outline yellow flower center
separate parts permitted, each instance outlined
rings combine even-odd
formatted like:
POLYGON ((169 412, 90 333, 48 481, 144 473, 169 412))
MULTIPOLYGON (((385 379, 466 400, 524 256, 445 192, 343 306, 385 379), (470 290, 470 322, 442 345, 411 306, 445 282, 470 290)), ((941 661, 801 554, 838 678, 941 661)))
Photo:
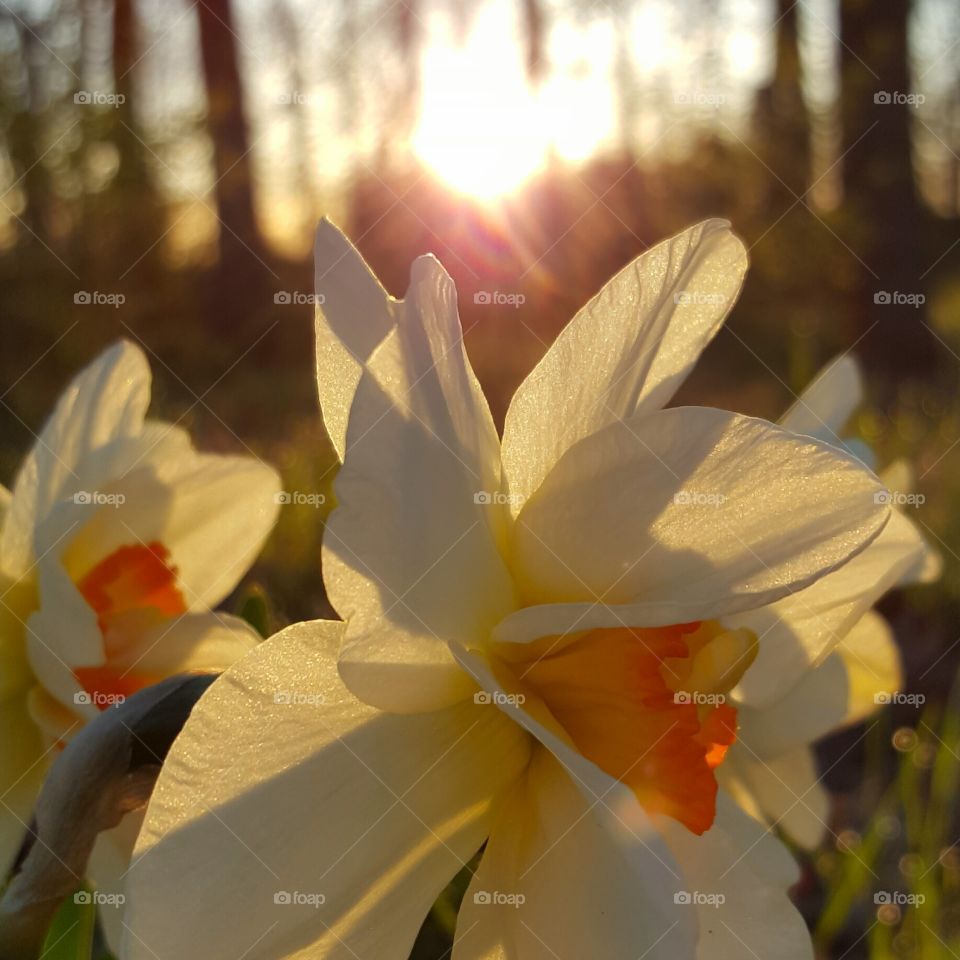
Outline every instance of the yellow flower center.
POLYGON ((520 653, 515 647, 509 656, 521 686, 540 698, 580 752, 607 773, 628 785, 648 812, 670 815, 698 835, 708 830, 714 820, 717 786, 714 772, 736 737, 736 709, 726 702, 726 694, 734 687, 756 655, 756 636, 747 629, 727 630, 714 620, 668 627, 599 629, 583 633, 571 641, 548 637, 520 653))

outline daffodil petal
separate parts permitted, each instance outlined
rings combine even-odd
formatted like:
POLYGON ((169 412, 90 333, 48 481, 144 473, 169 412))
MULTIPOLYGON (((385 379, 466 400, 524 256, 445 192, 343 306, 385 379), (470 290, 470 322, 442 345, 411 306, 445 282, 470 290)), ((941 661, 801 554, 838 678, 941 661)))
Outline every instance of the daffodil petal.
POLYGON ((75 467, 70 483, 64 487, 63 495, 39 522, 34 533, 34 554, 41 559, 52 553, 62 554, 73 538, 106 502, 106 498, 117 494, 129 476, 153 475, 152 471, 188 461, 196 456, 188 434, 175 425, 159 422, 147 422, 140 433, 131 437, 121 437, 87 453, 75 467))
POLYGON ((651 626, 710 618, 767 603, 806 586, 861 551, 882 530, 890 511, 877 497, 883 492, 878 480, 847 454, 812 439, 797 437, 763 421, 709 408, 675 408, 615 424, 570 448, 519 514, 513 534, 513 570, 528 604, 571 603, 629 604, 650 610, 647 618, 626 624, 651 626))
POLYGON ((143 352, 130 342, 120 341, 102 354, 76 377, 64 392, 21 467, 13 489, 13 497, 0 534, 0 555, 12 576, 22 575, 30 565, 33 556, 34 530, 58 500, 82 481, 76 468, 90 452, 116 439, 135 436, 142 428, 150 396, 150 369, 143 352))
MULTIPOLYGON (((43 741, 48 750, 57 749, 71 740, 82 730, 84 722, 94 718, 97 708, 89 707, 83 718, 73 711, 79 708, 69 709, 42 686, 38 684, 30 690, 27 701, 30 718, 40 733, 43 741)), ((65 678, 69 681, 72 675, 68 674, 65 678)), ((50 755, 51 762, 55 759, 55 755, 50 755)), ((79 692, 80 688, 78 683, 75 688, 79 692)))
POLYGON ((666 960, 693 955, 696 938, 696 917, 677 908, 670 892, 679 881, 669 864, 656 861, 645 844, 635 841, 624 828, 614 832, 609 825, 610 815, 601 804, 589 802, 557 760, 546 750, 538 749, 524 778, 498 803, 498 812, 478 870, 469 885, 458 916, 452 960, 547 960, 558 957, 602 957, 606 960, 666 960))
POLYGON ((768 706, 780 699, 807 670, 820 664, 883 594, 900 583, 912 580, 925 563, 930 551, 916 527, 901 512, 894 510, 887 525, 872 544, 846 564, 805 589, 763 608, 723 617, 728 626, 751 628, 760 639, 758 656, 735 691, 738 700, 756 707, 768 706))
POLYGON ((780 828, 795 842, 807 849, 816 849, 827 836, 831 799, 819 779, 814 753, 807 747, 801 746, 779 756, 761 760, 737 743, 729 752, 720 770, 720 784, 735 797, 743 797, 742 806, 753 816, 780 828))
POLYGON ((105 660, 103 640, 94 611, 86 602, 74 583, 60 564, 52 560, 40 564, 40 606, 27 620, 27 650, 32 670, 42 687, 72 713, 89 719, 97 715, 97 708, 91 704, 78 703, 75 696, 83 689, 73 673, 75 666, 100 666, 105 660))
POLYGON ((260 642, 260 637, 252 627, 240 618, 220 612, 201 613, 190 613, 170 618, 144 631, 137 645, 123 658, 117 658, 114 662, 117 669, 134 671, 143 675, 161 678, 182 672, 201 671, 223 671, 260 642))
MULTIPOLYGON (((452 645, 451 650, 458 664, 480 692, 474 694, 474 699, 483 702, 487 707, 500 710, 533 736, 557 758, 569 775, 584 791, 590 802, 602 802, 612 811, 624 804, 632 805, 634 795, 630 789, 606 773, 579 752, 570 737, 552 714, 544 702, 512 674, 498 668, 492 660, 484 654, 452 645)), ((650 841, 656 845, 656 837, 650 841)))
MULTIPOLYGON (((277 497, 280 487, 279 475, 269 465, 248 456, 219 456, 200 454, 190 468, 165 478, 171 489, 171 500, 153 537, 169 549, 188 609, 201 610, 216 604, 231 592, 253 563, 275 523, 279 508, 277 497)), ((140 521, 149 530, 148 508, 145 502, 130 529, 139 531, 140 521)))
POLYGON ((392 711, 428 710, 451 704, 472 690, 448 653, 447 642, 478 643, 514 604, 512 585, 501 555, 506 519, 503 504, 484 501, 500 488, 498 440, 488 407, 464 352, 452 281, 433 257, 416 260, 398 324, 369 361, 354 398, 347 438, 347 456, 334 484, 338 504, 327 521, 323 553, 324 579, 332 605, 347 623, 340 668, 347 685, 364 701, 392 711))
MULTIPOLYGON (((907 516, 909 510, 905 509, 901 513, 914 527, 915 532, 923 542, 924 546, 923 556, 900 578, 899 585, 930 583, 939 579, 942 573, 942 557, 939 551, 931 545, 921 532, 919 524, 907 516)), ((912 465, 906 459, 897 459, 879 473, 882 481, 889 491, 904 494, 913 494, 916 482, 912 465)))
POLYGON ((79 577, 119 547, 161 543, 169 552, 188 610, 204 610, 227 597, 252 564, 272 528, 278 512, 279 477, 273 469, 251 457, 192 454, 181 461, 138 468, 107 488, 107 494, 121 499, 113 504, 89 505, 69 503, 58 509, 54 524, 64 526, 67 515, 78 524, 59 552, 74 577, 79 577))
POLYGON ((141 467, 148 465, 167 467, 172 463, 181 463, 195 455, 193 445, 188 432, 177 425, 161 421, 148 420, 144 424, 142 430, 133 437, 121 437, 95 449, 85 456, 78 466, 87 490, 100 490, 105 484, 114 483, 141 467))
POLYGON ((900 654, 891 630, 882 617, 868 610, 836 648, 818 667, 808 670, 780 699, 761 709, 739 706, 738 750, 743 749, 759 761, 771 761, 811 744, 841 727, 861 721, 875 712, 903 687, 903 671, 900 654))
POLYGON ((753 757, 768 760, 814 742, 842 725, 849 714, 850 686, 848 672, 839 656, 835 652, 818 666, 802 673, 797 681, 780 699, 760 709, 738 704, 739 740, 753 757))
POLYGON ((892 491, 897 491, 908 494, 913 492, 916 484, 915 472, 911 463, 903 458, 898 458, 886 466, 879 474, 886 487, 892 491))
POLYGON ((870 716, 890 700, 892 694, 904 688, 904 671, 901 655, 891 629, 883 617, 873 611, 867 611, 847 634, 832 656, 841 660, 846 672, 848 693, 843 723, 849 724, 858 722, 870 716))
POLYGON ((858 364, 851 354, 843 354, 829 363, 806 388, 781 419, 781 425, 794 433, 811 436, 836 445, 842 445, 841 431, 856 409, 861 405, 863 398, 862 376, 858 364))
POLYGON ((347 426, 350 409, 363 366, 395 324, 396 301, 390 298, 350 241, 329 221, 323 220, 318 227, 315 238, 315 289, 318 300, 316 311, 316 368, 321 408, 326 428, 336 451, 342 461, 345 452, 347 426))
POLYGON ((40 734, 32 722, 27 707, 27 691, 22 689, 4 697, 0 702, 0 876, 6 878, 27 831, 33 811, 34 804, 47 768, 44 748, 40 734))
POLYGON ((125 815, 117 826, 101 832, 96 839, 88 863, 86 880, 93 885, 99 894, 98 917, 109 948, 116 957, 121 955, 124 928, 123 924, 125 895, 124 886, 136 840, 144 819, 145 809, 138 809, 125 815))
POLYGON ((406 958, 425 915, 442 888, 473 855, 488 833, 491 800, 518 777, 528 761, 528 738, 500 712, 468 701, 435 713, 391 717, 354 699, 338 678, 334 661, 343 623, 322 621, 294 625, 261 645, 227 671, 198 703, 166 760, 150 802, 127 881, 125 958, 136 960, 166 956, 195 960, 270 960, 307 951, 334 960, 406 958), (197 909, 197 889, 204 890, 202 909, 197 909), (230 882, 210 883, 210 877, 230 878, 230 882))
POLYGON ((577 313, 513 397, 504 425, 503 460, 510 490, 521 502, 533 494, 562 455, 577 442, 613 422, 658 409, 668 401, 723 322, 738 294, 747 266, 747 254, 740 240, 732 234, 726 221, 710 219, 659 244, 626 267, 577 313))
POLYGON ((0 701, 15 693, 20 693, 32 686, 33 680, 26 651, 26 623, 36 604, 36 586, 30 579, 11 582, 0 576, 0 701))
MULTIPOLYGON (((452 649, 459 663, 481 689, 474 699, 486 704, 486 708, 500 710, 533 736, 557 761, 569 779, 580 791, 587 804, 618 838, 624 853, 635 866, 642 882, 653 871, 660 877, 665 872, 674 878, 680 875, 670 852, 631 788, 607 773, 583 755, 540 697, 526 684, 502 664, 479 652, 465 650, 454 645, 452 649)), ((658 890, 649 893, 653 901, 663 903, 658 890)))
MULTIPOLYGON (((12 569, 8 571, 6 562, 2 552, 5 546, 4 541, 3 532, 7 514, 8 514, 12 501, 12 492, 0 483, 0 576, 5 574, 15 580, 12 569)), ((11 563, 11 567, 15 565, 11 563)))
POLYGON ((690 898, 684 908, 696 914, 700 925, 696 955, 697 960, 742 960, 753 956, 783 960, 813 960, 813 949, 810 935, 800 914, 789 898, 787 890, 798 879, 799 871, 784 846, 721 791, 718 797, 717 814, 713 827, 699 838, 668 818, 664 818, 661 826, 668 845, 680 866, 686 886, 675 892, 690 898))

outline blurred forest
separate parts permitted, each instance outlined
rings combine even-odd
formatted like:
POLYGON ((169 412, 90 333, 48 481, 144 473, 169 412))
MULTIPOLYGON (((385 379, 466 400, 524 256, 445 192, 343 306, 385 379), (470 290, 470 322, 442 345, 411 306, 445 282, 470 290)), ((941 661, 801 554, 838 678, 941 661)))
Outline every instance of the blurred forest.
MULTIPOLYGON (((318 216, 329 215, 351 236, 394 295, 402 295, 412 257, 434 251, 457 281, 468 350, 500 424, 512 391, 571 315, 611 274, 654 242, 705 216, 728 217, 750 248, 752 267, 741 302, 679 397, 776 419, 824 362, 849 349, 862 359, 871 398, 851 431, 875 450, 879 466, 904 456, 914 463, 923 505, 907 509, 945 556, 943 582, 890 597, 882 605, 904 647, 911 691, 927 695, 928 713, 897 706, 874 725, 835 736, 821 751, 828 783, 839 795, 835 843, 808 863, 800 895, 825 957, 940 957, 960 943, 960 829, 953 804, 960 740, 949 695, 960 658, 960 413, 960 5, 948 0, 383 0, 0 0, 0 304, 4 344, 0 360, 0 480, 7 483, 66 380, 108 342, 125 335, 145 347, 155 374, 153 413, 180 422, 208 449, 252 451, 279 466, 288 490, 330 494, 334 461, 317 412, 313 376, 310 235, 318 216), (917 876, 931 891, 925 908, 894 916, 875 909, 869 890, 906 888, 917 876), (551 134, 531 147, 516 103, 553 104, 551 134), (486 174, 500 163, 527 173, 504 191, 462 188, 463 173, 486 174), (520 305, 474 302, 484 290, 523 296, 520 305), (515 97, 495 80, 512 70, 521 78, 515 97), (891 734, 903 763, 887 758, 891 734)), ((319 548, 324 509, 291 504, 249 582, 264 589, 276 625, 330 613, 319 584, 319 548)), ((448 946, 453 889, 425 925, 417 956, 438 958, 448 946)))

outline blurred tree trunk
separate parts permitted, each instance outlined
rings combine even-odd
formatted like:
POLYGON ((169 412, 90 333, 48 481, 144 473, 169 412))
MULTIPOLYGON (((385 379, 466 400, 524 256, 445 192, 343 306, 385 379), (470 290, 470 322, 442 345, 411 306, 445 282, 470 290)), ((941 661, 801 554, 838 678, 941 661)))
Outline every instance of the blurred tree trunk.
POLYGON ((608 5, 615 32, 613 62, 612 72, 615 86, 619 143, 620 150, 623 157, 632 158, 636 156, 636 141, 635 130, 637 118, 637 104, 638 98, 636 73, 630 36, 630 25, 631 3, 620 0, 614 0, 608 5))
POLYGON ((358 125, 361 112, 361 100, 356 59, 357 46, 361 37, 361 32, 357 14, 356 4, 349 0, 344 0, 340 4, 340 16, 335 35, 335 52, 334 68, 339 89, 339 132, 353 132, 358 125))
POLYGON ((236 48, 237 37, 230 0, 198 0, 196 7, 198 13, 201 53, 208 105, 208 128, 213 145, 215 176, 215 192, 220 228, 220 264, 223 272, 233 284, 241 283, 244 277, 258 272, 264 255, 255 218, 249 138, 243 107, 242 87, 236 48))
POLYGON ((543 79, 545 67, 544 48, 544 43, 546 28, 545 13, 540 0, 522 0, 522 9, 523 27, 526 51, 526 65, 528 78, 532 84, 537 85, 543 79))
MULTIPOLYGON (((960 95, 960 77, 953 84, 949 101, 946 108, 946 117, 947 143, 952 146, 947 162, 945 207, 948 217, 953 218, 960 216, 960 154, 960 95)), ((960 45, 960 36, 954 42, 960 45)))
MULTIPOLYGON (((128 265, 139 258, 134 269, 140 274, 157 266, 160 249, 156 242, 163 232, 163 207, 154 185, 147 157, 149 149, 139 128, 135 110, 136 90, 133 73, 144 49, 139 40, 137 19, 133 0, 114 0, 112 14, 112 36, 110 42, 114 93, 118 100, 114 108, 106 110, 84 106, 84 147, 110 142, 116 150, 117 168, 108 189, 98 196, 85 196, 83 217, 87 220, 80 234, 99 237, 97 245, 83 244, 78 252, 96 276, 116 276, 119 264, 128 265)), ((90 17, 90 11, 84 6, 84 17, 90 17)))
POLYGON ((49 174, 41 159, 40 143, 42 139, 45 109, 42 79, 47 55, 36 28, 4 11, 3 19, 17 35, 26 79, 25 103, 14 109, 6 134, 14 170, 14 179, 18 181, 24 196, 24 207, 20 218, 28 234, 46 244, 50 238, 48 205, 51 197, 51 186, 49 174))
POLYGON ((816 338, 810 335, 820 324, 820 303, 810 295, 810 277, 818 275, 817 256, 823 228, 810 216, 808 192, 811 183, 812 157, 811 117, 803 93, 803 75, 799 44, 799 6, 792 0, 772 0, 775 64, 769 82, 757 91, 753 116, 753 141, 761 166, 756 168, 758 179, 755 189, 764 220, 774 226, 764 238, 766 257, 789 267, 780 270, 778 282, 781 293, 780 311, 789 360, 791 381, 797 386, 808 382, 823 358, 817 354, 816 338))
POLYGON ((299 31, 296 19, 287 0, 275 0, 272 7, 274 25, 286 68, 286 77, 290 93, 287 109, 287 120, 289 124, 289 165, 293 188, 300 199, 296 216, 296 227, 311 234, 315 225, 316 205, 309 132, 310 107, 304 93, 305 88, 299 31))
POLYGON ((114 138, 119 154, 118 179, 134 186, 142 186, 147 181, 144 150, 135 128, 134 107, 133 71, 138 57, 136 17, 132 0, 115 0, 114 5, 112 51, 115 93, 123 98, 112 114, 116 121, 114 138))
POLYGON ((873 374, 885 375, 884 394, 888 400, 898 379, 929 375, 936 362, 944 360, 926 324, 926 309, 902 300, 926 294, 922 275, 928 263, 921 241, 928 218, 920 202, 913 172, 910 105, 905 98, 911 92, 908 45, 908 22, 912 7, 910 0, 841 0, 841 101, 844 160, 844 215, 850 226, 850 245, 861 261, 862 268, 856 286, 856 306, 862 340, 857 348, 867 359, 873 374))
POLYGON ((416 124, 418 104, 421 88, 421 58, 423 42, 422 8, 419 0, 399 0, 392 8, 397 48, 403 58, 403 76, 397 92, 397 101, 391 125, 392 131, 385 134, 404 138, 408 137, 416 124))
POLYGON ((802 91, 802 73, 799 49, 798 24, 798 6, 794 0, 775 0, 776 32, 774 73, 769 84, 758 91, 755 118, 755 130, 764 161, 772 172, 771 185, 773 189, 785 188, 793 200, 807 192, 810 174, 810 128, 809 117, 802 91))

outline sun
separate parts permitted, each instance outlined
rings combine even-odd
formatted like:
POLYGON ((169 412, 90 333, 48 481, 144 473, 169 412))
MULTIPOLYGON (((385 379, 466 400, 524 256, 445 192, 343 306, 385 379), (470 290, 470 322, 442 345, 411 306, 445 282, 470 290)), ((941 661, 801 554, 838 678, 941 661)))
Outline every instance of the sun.
POLYGON ((456 190, 483 199, 509 194, 536 172, 545 162, 548 144, 542 116, 517 57, 515 45, 505 38, 502 19, 480 14, 465 42, 432 43, 424 53, 422 80, 423 88, 419 119, 411 141, 415 152, 438 176, 456 190))
POLYGON ((528 82, 514 3, 491 2, 478 12, 466 37, 458 38, 440 27, 427 43, 422 60, 422 92, 418 121, 411 138, 412 151, 443 181, 457 191, 484 201, 513 193, 542 168, 550 156, 578 164, 592 156, 614 125, 608 77, 601 70, 586 69, 592 63, 609 63, 612 57, 596 47, 610 41, 595 32, 559 27, 551 31, 547 45, 548 75, 536 90, 528 82))

